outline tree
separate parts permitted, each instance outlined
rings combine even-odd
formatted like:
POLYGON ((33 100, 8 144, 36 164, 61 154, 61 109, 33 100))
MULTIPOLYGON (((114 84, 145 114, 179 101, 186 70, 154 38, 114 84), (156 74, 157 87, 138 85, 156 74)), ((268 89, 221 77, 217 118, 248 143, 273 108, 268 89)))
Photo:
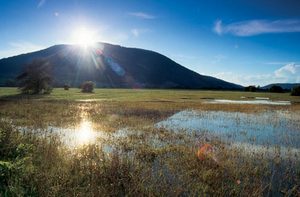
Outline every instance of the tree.
POLYGON ((300 86, 295 86, 292 90, 291 95, 294 96, 300 96, 300 86))
POLYGON ((258 89, 254 86, 247 86, 249 87, 245 87, 244 90, 250 92, 256 92, 257 90, 258 89))
POLYGON ((52 88, 51 86, 52 78, 51 72, 52 66, 49 62, 43 59, 35 59, 30 63, 26 65, 25 64, 24 70, 17 78, 19 88, 21 89, 22 93, 27 94, 47 94, 51 92, 52 88))
POLYGON ((277 93, 281 93, 284 92, 283 88, 282 87, 277 85, 273 85, 269 90, 271 92, 277 93))
POLYGON ((95 88, 95 83, 91 81, 84 81, 86 82, 82 83, 81 88, 82 92, 86 93, 90 93, 93 92, 94 86, 95 88))

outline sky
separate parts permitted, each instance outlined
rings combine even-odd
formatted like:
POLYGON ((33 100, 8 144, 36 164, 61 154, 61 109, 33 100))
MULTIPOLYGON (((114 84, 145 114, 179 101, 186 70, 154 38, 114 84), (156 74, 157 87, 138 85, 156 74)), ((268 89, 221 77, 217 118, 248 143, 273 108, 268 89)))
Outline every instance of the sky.
POLYGON ((134 47, 152 50, 163 54, 184 66, 201 74, 212 76, 242 85, 266 85, 270 83, 295 83, 300 81, 300 0, 294 0, 193 0, 58 0, 0 0, 0 58, 8 57, 19 54, 38 50, 58 44, 74 44, 78 39, 78 32, 83 30, 90 32, 90 40, 102 42, 107 42, 129 47, 134 47))

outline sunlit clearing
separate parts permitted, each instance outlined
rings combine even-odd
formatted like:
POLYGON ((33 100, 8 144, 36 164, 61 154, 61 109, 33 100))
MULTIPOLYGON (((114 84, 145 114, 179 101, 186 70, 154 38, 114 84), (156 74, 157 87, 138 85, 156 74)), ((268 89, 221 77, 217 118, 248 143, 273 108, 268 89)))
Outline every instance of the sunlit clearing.
POLYGON ((81 45, 81 46, 86 48, 87 47, 91 46, 96 42, 95 33, 95 32, 84 27, 81 27, 73 32, 72 38, 72 42, 75 44, 81 45))
POLYGON ((80 125, 76 135, 77 140, 79 145, 84 145, 94 143, 96 139, 96 134, 92 127, 92 123, 88 121, 84 120, 83 120, 80 125))

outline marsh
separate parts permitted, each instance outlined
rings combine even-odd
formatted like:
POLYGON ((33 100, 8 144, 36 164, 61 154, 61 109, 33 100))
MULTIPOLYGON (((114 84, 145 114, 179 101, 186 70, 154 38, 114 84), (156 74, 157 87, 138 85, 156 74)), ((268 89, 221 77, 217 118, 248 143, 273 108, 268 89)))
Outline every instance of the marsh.
MULTIPOLYGON (((1 153, 5 159, 1 164, 4 171, 3 178, 10 187, 10 192, 45 195, 68 195, 70 192, 80 196, 89 195, 136 195, 140 194, 171 195, 251 195, 255 196, 270 194, 274 195, 297 194, 299 185, 299 141, 300 131, 299 122, 300 106, 292 96, 291 105, 235 104, 206 103, 205 97, 213 97, 217 99, 239 99, 245 92, 234 92, 235 96, 226 92, 155 90, 119 90, 97 89, 96 93, 90 94, 92 100, 84 101, 85 94, 75 93, 80 90, 71 89, 67 92, 57 89, 51 95, 40 97, 32 96, 26 97, 2 96, 1 105, 1 153), (196 153, 205 143, 213 147, 215 160, 208 157, 200 160, 196 153), (68 97, 70 93, 78 96, 68 97)), ((259 93, 263 97, 278 97, 274 100, 291 100, 284 94, 259 93)), ((254 97, 258 93, 252 93, 254 97)))

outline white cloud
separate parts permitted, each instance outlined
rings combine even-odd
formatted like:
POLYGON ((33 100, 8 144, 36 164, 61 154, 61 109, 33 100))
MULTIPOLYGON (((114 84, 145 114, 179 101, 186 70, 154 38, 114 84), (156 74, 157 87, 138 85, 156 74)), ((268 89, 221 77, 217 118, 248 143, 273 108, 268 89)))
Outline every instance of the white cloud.
POLYGON ((46 2, 46 0, 39 0, 38 7, 39 8, 43 6, 46 2))
POLYGON ((221 20, 217 20, 215 23, 214 27, 214 31, 218 34, 221 35, 223 30, 222 29, 222 21, 221 20))
POLYGON ((282 20, 253 20, 237 22, 228 24, 224 24, 220 19, 216 21, 213 29, 215 33, 219 35, 226 34, 231 34, 237 36, 252 36, 261 34, 276 33, 283 33, 300 32, 300 20, 294 19, 286 19, 282 20))
POLYGON ((22 42, 13 42, 9 43, 9 47, 8 49, 0 50, 0 58, 9 57, 16 55, 23 54, 23 53, 27 53, 43 49, 45 47, 28 42, 20 41, 22 42))
POLYGON ((150 14, 142 12, 131 12, 129 13, 128 14, 128 15, 136 17, 142 19, 155 19, 156 17, 150 14))
POLYGON ((300 83, 300 65, 298 65, 294 63, 289 63, 272 72, 273 73, 266 74, 246 75, 242 75, 232 72, 223 72, 212 74, 212 76, 228 81, 247 86, 250 85, 261 85, 261 86, 273 83, 300 83))
POLYGON ((299 79, 300 75, 300 65, 296 65, 295 63, 290 63, 280 68, 274 72, 275 76, 278 78, 283 78, 287 80, 293 80, 297 82, 300 82, 296 80, 299 79))
POLYGON ((135 29, 131 29, 131 34, 132 32, 133 36, 138 37, 143 33, 149 32, 149 29, 141 29, 133 28, 135 29))

